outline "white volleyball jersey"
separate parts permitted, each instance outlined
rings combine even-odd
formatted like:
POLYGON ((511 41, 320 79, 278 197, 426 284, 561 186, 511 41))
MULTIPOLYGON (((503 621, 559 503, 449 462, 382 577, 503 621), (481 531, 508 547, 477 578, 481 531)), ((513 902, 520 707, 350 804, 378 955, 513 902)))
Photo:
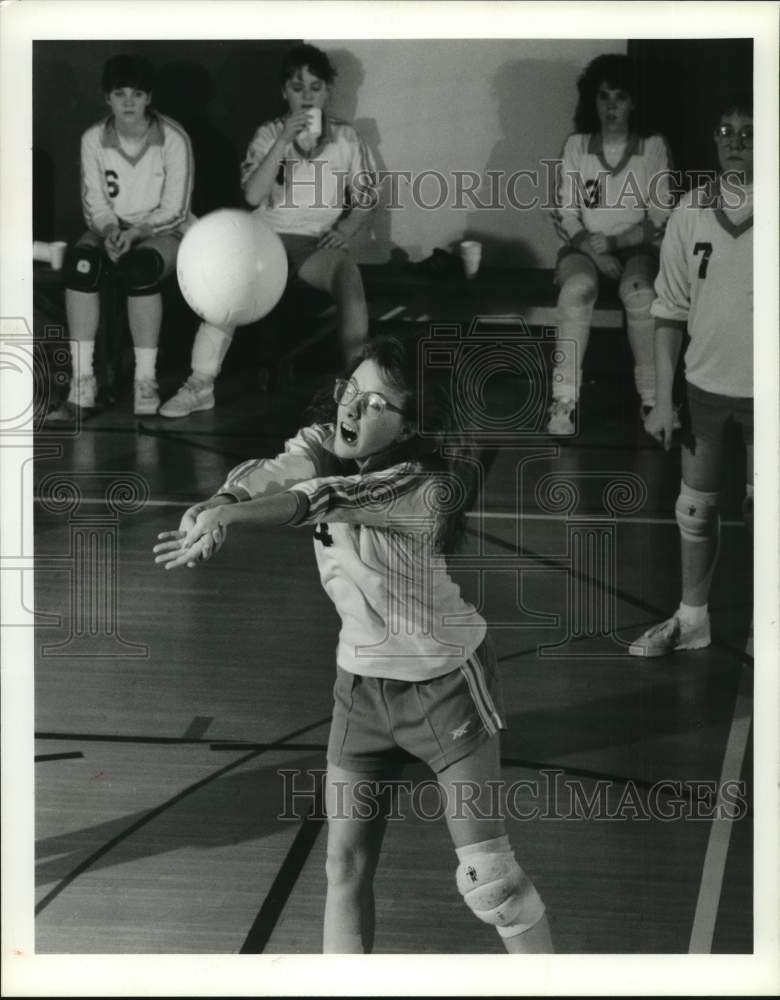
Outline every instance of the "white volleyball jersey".
POLYGON ((112 116, 89 128, 81 138, 81 174, 83 211, 88 228, 102 236, 108 228, 117 224, 149 226, 155 235, 184 229, 191 219, 190 206, 194 176, 194 164, 190 140, 183 128, 172 119, 157 113, 150 113, 151 122, 143 145, 137 154, 131 155, 123 148, 112 116))
POLYGON ((729 396, 749 398, 753 395, 753 213, 737 224, 724 211, 720 189, 717 185, 697 189, 685 195, 671 216, 662 246, 660 270, 656 282, 656 299, 651 309, 654 317, 687 324, 690 341, 684 358, 687 380, 702 390, 729 396))
POLYGON ((332 453, 333 425, 314 425, 300 430, 277 458, 244 462, 230 473, 220 492, 241 501, 289 490, 295 494, 300 508, 292 524, 315 525, 315 551, 322 583, 343 621, 337 649, 337 665, 355 674, 409 681, 425 681, 448 673, 464 664, 485 638, 486 623, 449 575, 445 558, 436 551, 435 542, 444 512, 437 510, 437 497, 448 494, 437 490, 438 475, 422 469, 417 462, 402 462, 374 472, 344 474, 345 465, 332 453))
MULTIPOLYGON (((266 223, 277 232, 313 236, 320 236, 331 228, 346 209, 359 206, 372 208, 376 203, 376 168, 372 154, 355 129, 347 123, 323 114, 323 131, 319 142, 311 151, 303 151, 294 140, 287 147, 270 195, 257 209, 266 223)), ((273 147, 284 127, 284 120, 279 118, 259 126, 249 146, 241 170, 241 182, 244 189, 251 176, 273 147)))
POLYGON ((605 159, 601 134, 574 134, 567 137, 561 157, 557 188, 557 199, 552 215, 556 230, 563 241, 577 245, 591 232, 615 236, 639 223, 647 223, 646 243, 659 242, 673 203, 670 188, 670 157, 665 139, 658 134, 643 138, 629 135, 623 156, 617 166, 611 167, 605 159))

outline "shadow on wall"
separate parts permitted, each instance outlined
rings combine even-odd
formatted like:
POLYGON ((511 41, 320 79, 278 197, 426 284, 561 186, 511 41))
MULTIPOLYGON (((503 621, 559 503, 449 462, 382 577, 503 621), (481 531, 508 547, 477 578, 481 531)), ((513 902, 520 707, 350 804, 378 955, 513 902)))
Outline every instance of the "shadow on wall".
POLYGON ((181 124, 190 137, 196 169, 191 211, 199 217, 221 207, 238 207, 244 204, 239 182, 240 160, 235 144, 211 120, 211 107, 215 94, 213 79, 204 67, 193 63, 168 63, 158 70, 154 98, 158 109, 181 124))
POLYGON ((546 243, 551 240, 552 224, 544 208, 552 182, 552 168, 544 166, 541 161, 558 158, 566 135, 574 129, 572 121, 577 95, 571 85, 572 67, 569 62, 555 61, 522 60, 503 64, 493 78, 491 90, 497 105, 497 115, 502 136, 490 152, 483 174, 483 182, 477 192, 478 206, 469 214, 464 238, 480 240, 483 244, 483 262, 489 266, 531 268, 545 266, 545 256, 534 246, 541 238, 546 243), (545 147, 543 138, 550 132, 550 110, 571 106, 571 114, 555 148, 545 147), (546 95, 543 101, 525 99, 529 95, 546 95))
MULTIPOLYGON (((366 77, 362 61, 347 49, 336 49, 327 53, 337 71, 330 102, 330 109, 334 115, 352 123, 373 155, 380 176, 387 171, 387 164, 381 150, 381 137, 379 125, 375 118, 355 118, 358 104, 358 95, 366 77)), ((391 240, 391 218, 388 206, 389 196, 388 191, 380 190, 377 208, 365 226, 359 232, 353 241, 353 248, 356 256, 361 262, 372 263, 385 262, 393 251, 402 252, 391 240)))

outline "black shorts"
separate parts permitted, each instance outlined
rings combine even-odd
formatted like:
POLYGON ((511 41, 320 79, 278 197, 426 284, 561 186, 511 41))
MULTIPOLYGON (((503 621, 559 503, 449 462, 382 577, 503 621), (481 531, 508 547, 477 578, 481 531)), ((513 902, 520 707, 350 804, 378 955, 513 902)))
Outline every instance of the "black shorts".
POLYGON ((319 248, 318 244, 321 237, 286 233, 278 233, 287 254, 289 277, 295 276, 308 258, 314 254, 319 248))
POLYGON ((362 775, 379 776, 403 758, 403 752, 424 761, 437 773, 472 752, 506 726, 498 667, 491 644, 486 639, 463 666, 432 680, 417 682, 401 681, 357 675, 338 668, 334 691, 334 710, 328 746, 328 762, 348 771, 362 775))

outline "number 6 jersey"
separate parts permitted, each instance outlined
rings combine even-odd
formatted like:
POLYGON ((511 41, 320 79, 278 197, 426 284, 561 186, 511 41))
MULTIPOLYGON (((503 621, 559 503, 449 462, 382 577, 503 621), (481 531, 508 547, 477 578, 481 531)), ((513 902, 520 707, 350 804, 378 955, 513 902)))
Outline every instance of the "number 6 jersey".
POLYGON ((193 157, 189 137, 179 124, 166 116, 150 112, 150 125, 144 143, 136 155, 130 155, 123 149, 112 116, 89 128, 81 138, 81 167, 82 203, 85 220, 90 230, 102 236, 109 227, 122 223, 129 225, 147 224, 155 235, 181 230, 190 218, 190 204, 193 182, 193 157))
POLYGON ((660 271, 655 283, 656 299, 650 312, 657 318, 687 325, 690 341, 685 357, 686 379, 702 390, 727 396, 748 398, 753 396, 753 231, 752 186, 746 189, 728 188, 726 201, 719 184, 694 189, 684 196, 670 218, 662 244, 660 271), (728 206, 737 204, 737 195, 742 195, 740 207, 731 211, 728 206))

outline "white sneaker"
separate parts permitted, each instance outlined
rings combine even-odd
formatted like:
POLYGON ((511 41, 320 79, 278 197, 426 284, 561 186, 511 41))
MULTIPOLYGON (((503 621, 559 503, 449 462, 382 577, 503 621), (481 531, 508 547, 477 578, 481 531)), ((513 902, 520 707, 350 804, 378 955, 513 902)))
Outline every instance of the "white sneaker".
POLYGON ((556 435, 573 435, 575 428, 574 418, 575 416, 576 404, 574 400, 566 398, 567 399, 553 399, 548 412, 548 421, 546 429, 548 433, 556 435))
POLYGON ((160 407, 159 414, 164 417, 173 418, 185 417, 193 412, 212 409, 215 405, 213 382, 205 382, 196 376, 192 374, 173 397, 160 407))
POLYGON ((709 614, 701 624, 694 626, 684 624, 676 613, 672 617, 650 628, 629 647, 629 653, 636 656, 657 657, 667 655, 673 651, 706 648, 711 642, 709 614))
POLYGON ((93 374, 76 376, 71 382, 67 402, 80 408, 90 409, 95 408, 97 387, 96 379, 93 374))
POLYGON ((160 405, 160 398, 157 389, 158 389, 156 381, 149 379, 137 379, 134 384, 134 415, 152 415, 156 413, 160 405))

